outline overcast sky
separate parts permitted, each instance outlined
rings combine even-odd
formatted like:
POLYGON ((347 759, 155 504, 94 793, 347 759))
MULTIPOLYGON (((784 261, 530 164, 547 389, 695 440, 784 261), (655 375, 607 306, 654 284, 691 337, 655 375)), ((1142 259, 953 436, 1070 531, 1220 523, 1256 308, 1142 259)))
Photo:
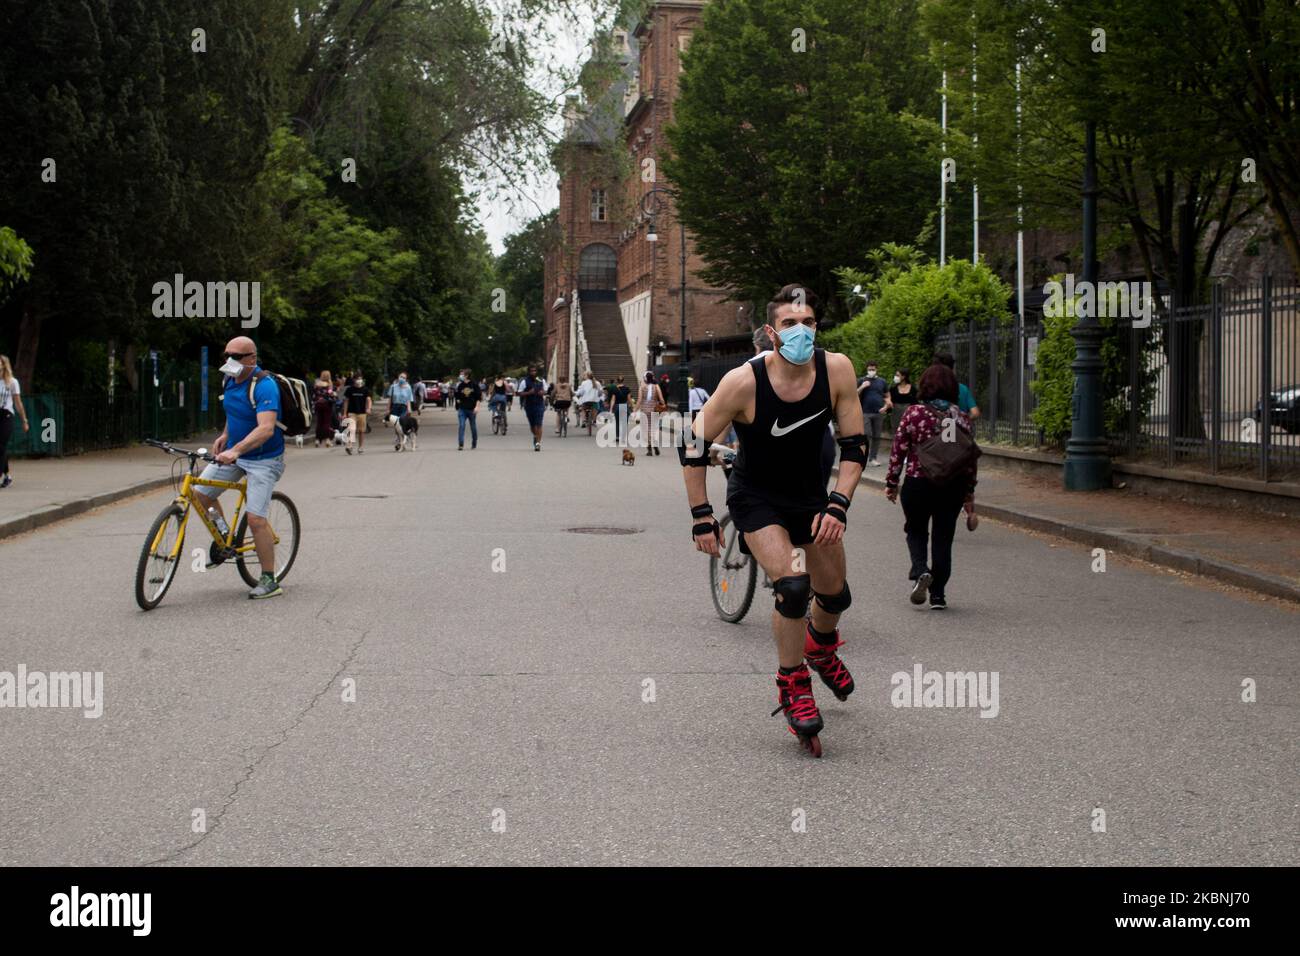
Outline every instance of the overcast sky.
MULTIPOLYGON (((496 254, 504 252, 504 238, 517 231, 531 219, 554 208, 558 204, 557 178, 554 168, 533 170, 525 187, 495 201, 480 199, 478 218, 496 254)), ((558 40, 547 59, 548 63, 575 66, 585 59, 595 24, 595 16, 587 11, 577 20, 556 16, 548 19, 558 40)), ((562 128, 562 113, 564 94, 561 82, 553 77, 539 75, 533 83, 555 102, 549 129, 558 136, 562 128)))

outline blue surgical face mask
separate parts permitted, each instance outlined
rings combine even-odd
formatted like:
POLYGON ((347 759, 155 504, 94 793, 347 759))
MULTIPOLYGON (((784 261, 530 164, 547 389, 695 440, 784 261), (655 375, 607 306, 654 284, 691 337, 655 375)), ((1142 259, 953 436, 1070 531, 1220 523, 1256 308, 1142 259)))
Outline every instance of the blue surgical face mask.
POLYGON ((799 324, 783 330, 779 334, 781 343, 779 350, 780 355, 794 364, 800 365, 805 364, 810 360, 813 354, 815 333, 814 329, 804 324, 799 324))

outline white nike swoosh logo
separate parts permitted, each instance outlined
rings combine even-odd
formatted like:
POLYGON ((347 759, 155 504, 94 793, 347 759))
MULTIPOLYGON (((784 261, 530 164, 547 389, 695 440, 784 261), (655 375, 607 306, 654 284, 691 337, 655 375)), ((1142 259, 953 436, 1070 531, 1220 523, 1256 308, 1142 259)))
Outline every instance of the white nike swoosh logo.
POLYGON ((774 421, 771 430, 772 437, 781 437, 808 422, 819 417, 823 413, 820 411, 800 421, 785 427, 780 427, 778 421, 774 421))

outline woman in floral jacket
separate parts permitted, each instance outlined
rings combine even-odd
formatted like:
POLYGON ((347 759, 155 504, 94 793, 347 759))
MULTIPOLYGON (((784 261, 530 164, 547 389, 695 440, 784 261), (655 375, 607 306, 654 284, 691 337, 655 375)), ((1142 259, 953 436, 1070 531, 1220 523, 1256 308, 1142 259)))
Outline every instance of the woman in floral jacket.
POLYGON ((964 507, 972 504, 978 469, 973 462, 966 472, 941 485, 926 476, 917 456, 918 447, 941 430, 945 419, 954 418, 958 427, 970 434, 972 426, 969 417, 958 408, 958 383, 953 370, 937 363, 925 371, 919 385, 919 402, 908 407, 894 434, 886 481, 886 494, 891 503, 899 499, 899 480, 905 464, 907 481, 903 484, 901 495, 905 519, 905 530, 911 561, 909 576, 910 598, 913 604, 925 604, 928 589, 931 609, 947 608, 945 589, 951 575, 951 553, 957 519, 964 507))

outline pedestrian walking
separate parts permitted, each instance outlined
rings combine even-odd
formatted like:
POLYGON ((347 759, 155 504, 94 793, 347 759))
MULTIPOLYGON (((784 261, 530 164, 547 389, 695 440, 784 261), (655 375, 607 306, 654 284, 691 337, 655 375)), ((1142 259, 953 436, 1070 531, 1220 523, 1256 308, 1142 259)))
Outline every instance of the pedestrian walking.
POLYGON ((390 386, 387 393, 389 401, 389 414, 395 416, 400 420, 409 413, 414 396, 413 391, 409 383, 407 372, 402 371, 396 380, 390 386))
POLYGON ((858 380, 858 395, 864 418, 864 426, 868 441, 868 454, 867 467, 879 467, 878 454, 881 437, 881 415, 888 397, 888 383, 877 374, 877 362, 869 361, 866 367, 866 374, 858 380))
POLYGON ((313 386, 312 401, 315 430, 315 439, 316 447, 329 447, 333 445, 334 425, 335 391, 333 379, 329 371, 322 371, 313 386))
POLYGON ((900 496, 905 517, 904 529, 910 556, 909 589, 912 604, 925 604, 928 592, 931 609, 946 609, 946 588, 952 573, 952 547, 957 519, 967 501, 972 503, 977 480, 978 447, 974 445, 970 418, 957 406, 958 386, 955 374, 944 364, 934 364, 924 372, 919 388, 919 401, 908 405, 895 431, 886 479, 886 496, 892 503, 900 499, 899 481, 906 468, 900 496))
POLYGON ((521 397, 521 403, 526 414, 533 437, 534 450, 540 452, 541 448, 541 435, 545 415, 547 383, 539 374, 539 365, 529 365, 525 378, 521 379, 516 391, 521 397))
POLYGON ((693 377, 688 377, 688 407, 692 421, 698 412, 708 400, 710 396, 708 391, 701 387, 696 385, 693 377))
POLYGON ((916 390, 910 380, 910 369, 897 369, 893 377, 893 383, 887 394, 884 410, 887 414, 893 412, 892 420, 895 430, 908 406, 917 401, 916 390))
POLYGON ((646 435, 647 455, 660 455, 660 450, 657 432, 658 416, 666 409, 661 388, 657 383, 653 372, 647 370, 638 392, 637 407, 646 435))
POLYGON ((476 418, 484 390, 471 379, 471 369, 462 369, 455 393, 455 398, 458 415, 458 450, 463 450, 465 428, 467 421, 470 427, 472 443, 471 450, 476 449, 478 438, 476 418))
POLYGON ((413 396, 412 401, 412 411, 418 417, 421 408, 426 402, 428 397, 426 383, 422 380, 417 380, 412 387, 413 396))
POLYGON ((616 445, 620 442, 622 435, 622 430, 627 421, 628 411, 631 393, 629 388, 624 384, 624 376, 619 375, 613 384, 608 387, 608 406, 614 417, 616 445))
POLYGON ((0 355, 0 488, 8 488, 12 483, 8 453, 8 445, 13 433, 15 413, 20 420, 24 434, 29 431, 29 424, 25 408, 21 398, 20 382, 14 377, 10 360, 6 355, 0 355))
MULTIPOLYGON (((959 381, 958 388, 959 393, 957 405, 964 412, 973 420, 981 417, 981 411, 975 400, 972 392, 967 385, 959 381)), ((938 352, 933 356, 931 364, 942 364, 955 371, 955 358, 950 352, 938 352)))
POLYGON ((352 383, 345 390, 345 396, 349 427, 345 451, 351 456, 354 440, 357 446, 357 454, 363 454, 367 422, 372 406, 372 401, 369 389, 365 387, 364 377, 359 373, 353 378, 352 383))

